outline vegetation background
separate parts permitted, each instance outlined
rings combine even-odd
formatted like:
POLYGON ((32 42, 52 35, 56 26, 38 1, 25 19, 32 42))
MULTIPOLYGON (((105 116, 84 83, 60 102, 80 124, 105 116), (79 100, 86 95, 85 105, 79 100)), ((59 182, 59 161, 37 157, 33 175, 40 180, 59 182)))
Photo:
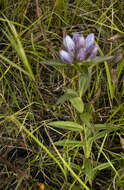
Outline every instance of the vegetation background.
POLYGON ((52 0, 0 0, 0 100, 0 190, 37 190, 78 190, 82 189, 93 190, 124 190, 124 83, 124 60, 123 56, 124 52, 124 1, 122 0, 52 0), (57 101, 67 88, 75 88, 74 78, 76 78, 75 71, 67 67, 58 67, 54 64, 60 61, 58 53, 62 46, 63 37, 67 34, 71 35, 75 32, 79 32, 86 36, 90 33, 94 33, 96 42, 99 46, 99 55, 114 56, 111 60, 103 62, 95 66, 93 70, 91 83, 83 97, 85 108, 88 113, 88 117, 84 117, 83 131, 82 133, 76 130, 58 128, 48 125, 53 121, 71 121, 80 123, 78 115, 76 111, 67 100, 64 104, 56 105, 57 101), (93 128, 92 146, 88 157, 86 158, 84 152, 84 139, 82 135, 85 131, 88 124, 93 128))

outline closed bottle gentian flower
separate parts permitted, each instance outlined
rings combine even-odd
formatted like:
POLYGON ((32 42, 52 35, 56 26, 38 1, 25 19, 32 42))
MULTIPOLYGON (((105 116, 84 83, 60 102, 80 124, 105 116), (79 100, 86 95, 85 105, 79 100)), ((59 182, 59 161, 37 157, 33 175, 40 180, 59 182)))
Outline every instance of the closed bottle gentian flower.
POLYGON ((95 58, 97 54, 98 50, 98 45, 94 45, 91 50, 90 53, 89 57, 87 58, 91 59, 95 58))
POLYGON ((82 48, 80 49, 79 49, 76 56, 76 60, 80 62, 85 60, 86 56, 86 51, 82 48))
POLYGON ((65 48, 69 53, 74 54, 75 52, 75 44, 71 37, 68 35, 64 38, 63 43, 65 48))
POLYGON ((71 54, 64 50, 60 50, 59 55, 62 61, 67 63, 72 64, 73 60, 73 58, 71 54))
POLYGON ((80 35, 77 39, 77 41, 75 43, 76 49, 84 48, 85 49, 86 48, 86 44, 85 39, 83 35, 80 35))
POLYGON ((81 35, 77 32, 76 31, 73 35, 73 38, 72 38, 74 42, 75 44, 76 42, 80 36, 81 35))
POLYGON ((95 38, 93 33, 92 33, 88 35, 85 40, 86 42, 86 49, 87 49, 93 46, 94 44, 95 38))
POLYGON ((69 63, 69 64, 73 63, 74 58, 76 58, 76 60, 80 62, 86 60, 87 58, 92 59, 96 56, 98 50, 98 46, 96 45, 94 45, 95 39, 94 35, 93 33, 89 34, 85 39, 83 35, 82 35, 77 32, 76 32, 73 34, 73 38, 72 38, 68 35, 67 34, 63 41, 63 42, 65 49, 66 50, 61 50, 59 53, 61 60, 65 62, 65 63, 69 63))

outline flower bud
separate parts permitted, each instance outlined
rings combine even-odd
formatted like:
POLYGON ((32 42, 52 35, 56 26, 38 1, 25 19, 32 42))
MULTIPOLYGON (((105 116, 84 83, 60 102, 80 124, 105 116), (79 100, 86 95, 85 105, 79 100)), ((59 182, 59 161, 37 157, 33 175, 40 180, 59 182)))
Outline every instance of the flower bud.
POLYGON ((69 53, 74 54, 75 52, 75 44, 71 37, 68 35, 64 38, 64 39, 63 43, 65 48, 69 53))
POLYGON ((91 51, 90 52, 90 56, 87 58, 91 59, 95 58, 97 54, 98 50, 98 45, 94 45, 91 51))
POLYGON ((63 62, 71 64, 73 62, 73 58, 71 54, 64 50, 60 50, 59 55, 60 57, 63 62))
POLYGON ((80 62, 85 60, 86 56, 86 51, 82 48, 78 50, 80 51, 77 52, 76 60, 80 62))
POLYGON ((77 49, 84 48, 85 48, 86 43, 85 42, 84 36, 82 35, 79 37, 78 38, 76 42, 75 41, 76 47, 77 49))
POLYGON ((73 40, 75 43, 76 52, 78 50, 76 49, 85 48, 85 40, 84 36, 79 34, 80 33, 75 32, 73 36, 73 40))
POLYGON ((72 38, 74 42, 76 42, 78 38, 79 36, 80 38, 80 34, 77 32, 76 31, 73 35, 73 38, 72 38))
POLYGON ((94 39, 95 41, 94 37, 95 38, 93 33, 89 34, 86 38, 86 49, 87 49, 92 46, 94 45, 94 39))

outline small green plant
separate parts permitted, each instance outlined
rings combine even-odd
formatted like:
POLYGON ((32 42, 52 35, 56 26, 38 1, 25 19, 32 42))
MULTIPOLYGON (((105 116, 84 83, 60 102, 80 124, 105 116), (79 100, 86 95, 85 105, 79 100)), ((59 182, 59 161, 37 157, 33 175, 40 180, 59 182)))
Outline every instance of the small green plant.
MULTIPOLYGON (((76 77, 72 76, 74 77, 73 84, 75 84, 72 89, 68 89, 66 86, 66 90, 65 94, 60 97, 57 101, 57 105, 65 103, 65 101, 69 101, 72 106, 75 110, 76 114, 76 121, 55 121, 48 123, 49 126, 56 127, 61 129, 65 129, 77 133, 77 137, 79 133, 81 138, 80 140, 74 140, 66 139, 59 141, 55 142, 55 145, 59 146, 76 147, 83 147, 84 156, 83 158, 84 162, 85 178, 85 185, 88 181, 92 186, 92 181, 96 173, 97 167, 97 163, 93 166, 91 157, 92 147, 93 142, 100 138, 104 137, 112 131, 112 127, 107 128, 106 124, 101 125, 101 129, 99 124, 96 125, 92 123, 92 113, 90 109, 88 110, 84 103, 83 98, 85 94, 90 86, 92 81, 92 77, 93 69, 97 64, 112 58, 107 56, 102 57, 100 56, 96 56, 98 51, 98 45, 95 45, 95 38, 93 33, 89 34, 85 40, 84 36, 76 32, 72 38, 68 35, 64 38, 63 42, 65 50, 60 50, 59 54, 61 59, 72 71, 76 77)), ((110 163, 108 161, 102 168, 110 167, 110 163)))

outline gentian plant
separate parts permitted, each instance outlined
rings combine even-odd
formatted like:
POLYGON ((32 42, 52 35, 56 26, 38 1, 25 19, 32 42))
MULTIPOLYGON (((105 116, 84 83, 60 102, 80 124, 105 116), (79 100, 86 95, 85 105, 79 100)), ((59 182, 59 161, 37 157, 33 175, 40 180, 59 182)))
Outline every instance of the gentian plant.
MULTIPOLYGON (((70 35, 66 35, 63 41, 64 49, 63 49, 59 51, 59 55, 63 63, 68 67, 74 71, 74 77, 73 81, 74 85, 72 83, 72 89, 70 89, 66 88, 66 90, 65 94, 58 99, 57 104, 61 104, 65 102, 65 101, 69 101, 76 111, 77 115, 77 121, 79 122, 67 121, 58 121, 50 122, 49 125, 55 127, 66 129, 72 131, 80 132, 79 133, 83 138, 83 142, 79 141, 73 142, 72 140, 66 139, 62 141, 55 142, 56 145, 65 146, 69 145, 70 147, 70 144, 75 146, 75 142, 79 145, 81 143, 82 148, 83 146, 85 166, 91 167, 91 162, 90 157, 92 146, 93 141, 97 139, 98 138, 97 134, 98 133, 94 134, 95 128, 93 129, 91 122, 92 114, 92 112, 90 108, 88 111, 87 106, 84 106, 85 104, 83 99, 84 95, 90 86, 91 78, 92 78, 93 68, 97 64, 106 60, 110 59, 112 57, 106 57, 96 56, 98 52, 98 45, 95 45, 95 37, 93 33, 89 34, 85 39, 83 35, 76 32, 71 39, 70 35)), ((91 182, 94 174, 92 172, 92 175, 88 173, 88 181, 91 182)))
POLYGON ((57 103, 62 103, 67 100, 69 100, 79 113, 83 113, 84 111, 84 104, 82 98, 82 97, 87 90, 90 84, 92 73, 92 68, 98 63, 106 59, 106 57, 96 57, 96 56, 98 52, 98 45, 95 45, 95 37, 93 33, 89 34, 86 38, 81 34, 78 33, 78 32, 74 32, 72 39, 69 35, 66 35, 63 41, 64 49, 63 49, 59 51, 59 55, 63 63, 64 63, 71 66, 72 67, 71 70, 74 66, 75 72, 75 74, 76 72, 78 77, 77 84, 78 82, 77 88, 76 90, 72 89, 67 89, 67 93, 64 96, 60 97, 57 103))

